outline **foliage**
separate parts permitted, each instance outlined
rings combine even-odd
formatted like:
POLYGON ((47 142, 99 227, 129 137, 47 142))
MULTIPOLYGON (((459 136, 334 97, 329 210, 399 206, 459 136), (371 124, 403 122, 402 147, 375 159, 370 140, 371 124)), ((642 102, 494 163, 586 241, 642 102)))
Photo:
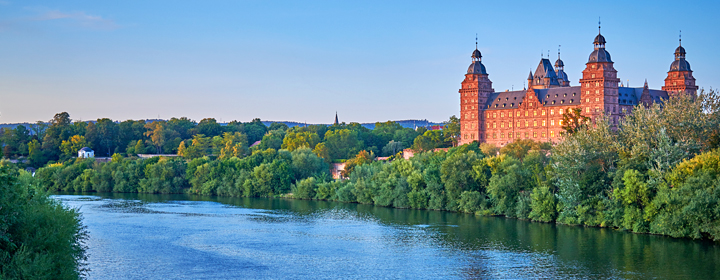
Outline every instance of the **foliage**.
POLYGON ((0 279, 77 279, 84 275, 85 270, 84 265, 86 258, 86 249, 84 244, 87 234, 81 222, 81 216, 77 209, 70 209, 34 187, 35 182, 31 174, 24 171, 19 172, 3 165, 0 169, 0 225, 0 279))

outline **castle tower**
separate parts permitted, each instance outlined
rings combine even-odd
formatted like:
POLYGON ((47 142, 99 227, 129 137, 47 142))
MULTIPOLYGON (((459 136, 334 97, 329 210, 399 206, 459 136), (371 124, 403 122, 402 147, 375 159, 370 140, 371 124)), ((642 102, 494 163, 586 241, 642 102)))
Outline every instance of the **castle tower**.
POLYGON ((560 52, 558 49, 558 58, 555 63, 555 69, 558 82, 561 87, 566 87, 570 86, 570 83, 566 73, 564 71, 564 63, 560 58, 560 52))
POLYGON ((476 47, 471 56, 472 62, 468 69, 467 73, 459 91, 461 104, 460 117, 461 132, 459 144, 461 145, 475 141, 481 142, 485 142, 484 111, 484 107, 489 97, 494 91, 492 88, 492 83, 489 79, 485 67, 481 62, 481 54, 477 47, 476 41, 476 47))
POLYGON ((616 124, 620 111, 618 101, 618 85, 620 81, 617 77, 617 72, 613 66, 613 62, 609 53, 605 49, 606 40, 600 33, 600 26, 599 33, 594 40, 594 51, 590 54, 589 59, 583 72, 580 80, 581 88, 581 108, 584 115, 591 117, 593 120, 604 113, 611 117, 611 123, 616 124))
POLYGON ((681 38, 680 41, 680 46, 674 51, 675 59, 672 63, 666 79, 665 80, 665 86, 662 87, 662 90, 667 91, 669 96, 674 96, 682 93, 687 94, 695 95, 698 88, 695 84, 695 78, 693 77, 690 65, 685 59, 686 52, 681 43, 681 38))

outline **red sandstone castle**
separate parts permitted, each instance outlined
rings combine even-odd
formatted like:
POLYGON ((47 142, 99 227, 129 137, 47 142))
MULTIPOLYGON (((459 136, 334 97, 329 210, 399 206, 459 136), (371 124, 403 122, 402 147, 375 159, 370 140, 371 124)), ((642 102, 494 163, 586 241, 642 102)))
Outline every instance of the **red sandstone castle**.
POLYGON ((594 50, 590 55, 580 81, 580 86, 571 86, 564 69, 564 64, 559 55, 554 68, 549 59, 542 58, 536 70, 527 77, 528 88, 518 91, 495 92, 485 67, 481 62, 481 52, 476 48, 472 54, 472 63, 468 69, 460 90, 461 114, 460 118, 461 132, 460 145, 475 141, 490 143, 501 146, 518 139, 531 139, 537 141, 557 143, 562 135, 562 115, 570 109, 580 108, 584 115, 593 119, 603 114, 609 116, 611 122, 615 123, 634 107, 640 103, 648 105, 678 94, 696 94, 697 88, 689 63, 685 59, 686 50, 680 45, 675 51, 675 59, 672 63, 662 90, 649 89, 646 81, 644 87, 638 88, 625 87, 621 85, 609 53, 605 49, 606 39, 599 33, 594 40, 594 50))

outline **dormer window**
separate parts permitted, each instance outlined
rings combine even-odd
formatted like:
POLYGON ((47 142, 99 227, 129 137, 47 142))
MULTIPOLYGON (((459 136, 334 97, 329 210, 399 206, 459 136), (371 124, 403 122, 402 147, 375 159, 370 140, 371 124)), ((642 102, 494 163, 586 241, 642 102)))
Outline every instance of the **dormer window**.
POLYGON ((559 103, 564 104, 564 100, 560 100, 562 101, 559 103))

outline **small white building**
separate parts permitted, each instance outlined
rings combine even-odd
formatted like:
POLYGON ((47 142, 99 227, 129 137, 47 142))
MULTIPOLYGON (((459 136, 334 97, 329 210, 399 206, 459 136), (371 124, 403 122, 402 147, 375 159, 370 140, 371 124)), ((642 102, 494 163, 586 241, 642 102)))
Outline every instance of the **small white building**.
POLYGON ((94 151, 91 149, 87 147, 84 147, 78 151, 78 158, 94 158, 94 151))

